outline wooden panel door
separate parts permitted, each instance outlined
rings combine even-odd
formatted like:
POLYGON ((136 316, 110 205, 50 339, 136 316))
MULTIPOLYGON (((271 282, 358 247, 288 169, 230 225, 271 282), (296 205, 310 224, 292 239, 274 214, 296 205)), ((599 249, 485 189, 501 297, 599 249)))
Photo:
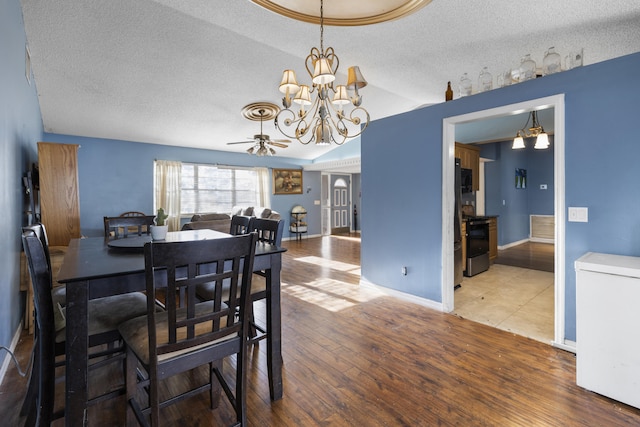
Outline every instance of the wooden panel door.
POLYGON ((350 232, 350 208, 351 204, 350 195, 350 175, 335 175, 331 174, 331 184, 332 198, 331 203, 332 219, 331 234, 342 234, 350 232))
POLYGON ((38 155, 41 213, 42 221, 46 228, 50 246, 68 246, 70 239, 80 237, 80 217, 77 160, 77 151, 80 146, 73 144, 62 144, 38 142, 38 155))

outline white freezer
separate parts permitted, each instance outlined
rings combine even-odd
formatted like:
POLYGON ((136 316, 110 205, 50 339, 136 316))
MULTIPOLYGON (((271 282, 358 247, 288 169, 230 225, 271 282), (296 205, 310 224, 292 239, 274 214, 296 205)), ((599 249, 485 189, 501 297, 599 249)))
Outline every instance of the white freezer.
POLYGON ((576 326, 577 330, 576 349, 577 357, 576 370, 577 384, 582 387, 632 406, 640 408, 640 258, 589 252, 575 261, 576 279, 576 326))

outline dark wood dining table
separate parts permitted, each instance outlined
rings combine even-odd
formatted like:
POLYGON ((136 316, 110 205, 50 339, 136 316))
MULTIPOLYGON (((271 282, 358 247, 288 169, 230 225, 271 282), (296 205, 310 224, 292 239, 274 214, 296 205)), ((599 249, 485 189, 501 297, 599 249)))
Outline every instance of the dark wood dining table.
MULTIPOLYGON (((143 244, 151 239, 149 235, 125 238, 117 242, 99 237, 72 239, 66 253, 57 278, 58 282, 66 285, 66 380, 65 425, 70 426, 87 425, 88 377, 88 345, 87 312, 88 300, 122 293, 145 290, 143 244)), ((253 271, 265 271, 267 276, 267 357, 270 397, 274 401, 282 398, 281 311, 280 276, 284 248, 263 242, 257 242, 253 271)), ((168 232, 166 241, 184 241, 221 238, 231 236, 211 229, 168 232)))

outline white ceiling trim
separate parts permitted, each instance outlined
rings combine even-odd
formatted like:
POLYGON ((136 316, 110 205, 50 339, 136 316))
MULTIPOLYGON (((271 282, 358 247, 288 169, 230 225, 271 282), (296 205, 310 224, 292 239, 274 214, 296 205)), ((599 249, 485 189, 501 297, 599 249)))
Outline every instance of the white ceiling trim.
POLYGON ((349 173, 360 173, 361 160, 360 156, 356 158, 345 159, 323 162, 308 164, 303 166, 303 170, 308 171, 337 171, 349 173))

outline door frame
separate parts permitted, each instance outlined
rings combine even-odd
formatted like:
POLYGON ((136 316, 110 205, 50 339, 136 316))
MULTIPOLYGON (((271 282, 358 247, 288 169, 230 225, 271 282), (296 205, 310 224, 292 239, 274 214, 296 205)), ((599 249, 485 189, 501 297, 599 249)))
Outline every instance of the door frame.
POLYGON ((554 213, 555 217, 554 292, 554 339, 552 345, 575 353, 575 345, 566 344, 565 325, 565 224, 566 217, 565 210, 565 110, 564 93, 552 96, 530 100, 485 110, 443 118, 442 173, 442 216, 443 220, 442 235, 442 258, 443 262, 442 279, 442 308, 444 312, 451 312, 454 308, 454 290, 453 241, 454 180, 455 130, 456 124, 509 115, 518 114, 540 108, 554 108, 554 213))

